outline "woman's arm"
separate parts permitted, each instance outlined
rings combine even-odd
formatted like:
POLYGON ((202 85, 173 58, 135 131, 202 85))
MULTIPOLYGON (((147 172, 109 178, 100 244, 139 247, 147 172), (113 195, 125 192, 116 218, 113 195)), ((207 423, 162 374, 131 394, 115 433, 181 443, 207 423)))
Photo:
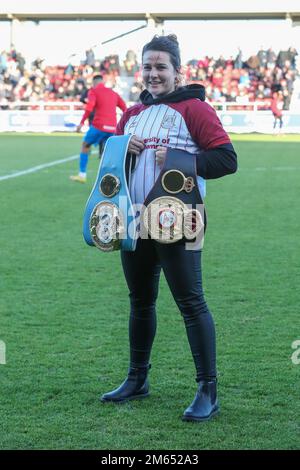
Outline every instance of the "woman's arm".
POLYGON ((237 169, 237 156, 229 137, 215 111, 208 103, 197 100, 191 100, 186 112, 186 120, 188 128, 193 139, 202 150, 197 154, 197 174, 205 179, 210 179, 219 178, 228 174, 234 173, 237 169))
MULTIPOLYGON (((196 154, 196 168, 197 174, 205 179, 214 179, 237 172, 237 156, 232 145, 233 144, 223 144, 215 148, 203 151, 199 154, 196 154)), ((167 147, 163 147, 159 146, 156 151, 156 161, 159 166, 162 167, 166 157, 167 147)))
POLYGON ((222 177, 229 174, 235 173, 237 170, 237 156, 232 144, 227 144, 223 144, 215 148, 202 151, 201 153, 196 155, 196 160, 197 174, 205 179, 214 179, 222 177))

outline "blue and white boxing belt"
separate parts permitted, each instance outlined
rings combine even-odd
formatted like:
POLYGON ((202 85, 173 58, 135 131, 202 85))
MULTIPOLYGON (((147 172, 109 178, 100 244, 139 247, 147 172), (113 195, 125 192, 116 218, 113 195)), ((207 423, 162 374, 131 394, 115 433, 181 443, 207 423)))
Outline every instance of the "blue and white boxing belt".
POLYGON ((111 136, 106 143, 99 167, 97 178, 85 208, 83 224, 83 235, 86 242, 89 245, 98 247, 102 251, 112 251, 120 249, 127 251, 134 251, 136 246, 136 221, 129 191, 129 181, 131 173, 131 162, 132 156, 127 153, 129 142, 132 136, 131 135, 111 136))

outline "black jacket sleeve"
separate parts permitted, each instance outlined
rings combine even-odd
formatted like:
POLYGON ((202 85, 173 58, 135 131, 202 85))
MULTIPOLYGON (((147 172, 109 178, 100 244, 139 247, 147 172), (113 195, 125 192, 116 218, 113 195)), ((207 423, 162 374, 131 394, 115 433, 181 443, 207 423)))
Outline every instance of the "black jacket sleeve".
POLYGON ((223 144, 213 149, 202 151, 201 153, 196 155, 197 174, 205 179, 214 179, 219 178, 228 174, 236 173, 237 169, 237 156, 232 144, 223 144))

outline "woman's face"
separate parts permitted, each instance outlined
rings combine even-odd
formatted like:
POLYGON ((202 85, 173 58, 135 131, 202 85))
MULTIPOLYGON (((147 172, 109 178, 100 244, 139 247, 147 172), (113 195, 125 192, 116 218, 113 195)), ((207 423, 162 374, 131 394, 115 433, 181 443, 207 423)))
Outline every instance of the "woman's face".
POLYGON ((177 73, 170 60, 170 56, 167 52, 161 51, 150 51, 145 52, 143 56, 142 75, 144 83, 147 89, 154 99, 155 98, 160 97, 170 93, 175 90, 177 78, 177 73))

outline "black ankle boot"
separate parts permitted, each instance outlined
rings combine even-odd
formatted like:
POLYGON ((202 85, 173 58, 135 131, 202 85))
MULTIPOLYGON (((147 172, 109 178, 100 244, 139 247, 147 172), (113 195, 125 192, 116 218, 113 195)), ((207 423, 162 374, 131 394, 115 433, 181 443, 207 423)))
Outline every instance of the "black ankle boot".
POLYGON ((149 384, 147 376, 151 365, 141 368, 130 368, 129 371, 128 376, 124 382, 116 389, 111 392, 105 394, 99 399, 103 402, 123 402, 135 399, 140 399, 149 396, 149 384))
POLYGON ((199 383, 197 392, 193 402, 185 411, 182 417, 183 421, 207 421, 219 412, 219 407, 217 397, 217 380, 206 381, 208 380, 200 380, 199 383))

